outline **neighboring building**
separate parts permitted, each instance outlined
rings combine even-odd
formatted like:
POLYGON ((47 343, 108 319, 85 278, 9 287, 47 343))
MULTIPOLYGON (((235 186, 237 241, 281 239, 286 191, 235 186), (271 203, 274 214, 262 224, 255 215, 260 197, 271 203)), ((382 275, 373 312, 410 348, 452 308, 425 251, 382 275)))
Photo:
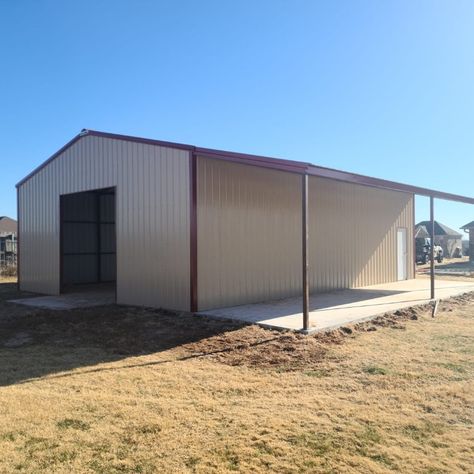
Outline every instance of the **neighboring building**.
POLYGON ((427 230, 425 226, 421 225, 417 225, 415 228, 415 239, 419 239, 417 238, 423 239, 430 238, 430 234, 427 230))
POLYGON ((4 234, 0 236, 0 267, 9 266, 13 266, 17 264, 17 242, 15 234, 4 234))
POLYGON ((471 222, 461 227, 462 230, 469 233, 469 260, 474 263, 474 221, 471 222))
MULTIPOLYGON (((415 227, 415 246, 416 264, 425 264, 429 262, 430 256, 430 239, 430 235, 425 226, 421 225, 415 227)), ((435 246, 434 250, 435 254, 435 260, 438 259, 439 261, 439 251, 440 247, 435 246)))
POLYGON ((16 265, 17 261, 17 221, 14 220, 6 216, 0 216, 0 267, 8 265, 16 265))
MULTIPOLYGON (((463 255, 465 256, 469 256, 470 254, 469 250, 470 245, 470 241, 468 240, 464 240, 463 238, 462 242, 463 250, 463 255)), ((472 262, 472 259, 471 260, 472 262)))
POLYGON ((115 282, 116 302, 191 311, 263 301, 302 294, 303 275, 307 275, 311 292, 356 287, 414 278, 414 193, 472 203, 472 199, 298 162, 228 152, 141 138, 85 130, 17 185, 19 205, 19 281, 21 289, 55 295, 78 283, 115 282), (309 274, 303 257, 305 248, 309 266, 309 274))
POLYGON ((6 216, 0 216, 0 235, 11 234, 17 234, 17 221, 6 216))
MULTIPOLYGON (((458 257, 462 256, 462 234, 435 220, 435 245, 438 245, 442 247, 444 256, 450 258, 458 257)), ((422 228, 430 234, 431 221, 423 221, 416 224, 416 229, 422 228)))

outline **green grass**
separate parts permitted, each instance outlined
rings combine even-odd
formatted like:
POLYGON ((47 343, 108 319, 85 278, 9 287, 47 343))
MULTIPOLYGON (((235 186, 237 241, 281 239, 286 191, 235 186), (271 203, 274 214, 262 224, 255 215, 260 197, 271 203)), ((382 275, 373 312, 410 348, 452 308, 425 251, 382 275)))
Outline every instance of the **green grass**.
POLYGON ((388 374, 388 370, 382 367, 374 366, 367 366, 363 368, 363 370, 364 372, 371 375, 386 375, 388 374))
POLYGON ((61 429, 72 429, 85 431, 90 429, 90 425, 89 424, 77 419, 67 418, 57 422, 57 427, 61 429))

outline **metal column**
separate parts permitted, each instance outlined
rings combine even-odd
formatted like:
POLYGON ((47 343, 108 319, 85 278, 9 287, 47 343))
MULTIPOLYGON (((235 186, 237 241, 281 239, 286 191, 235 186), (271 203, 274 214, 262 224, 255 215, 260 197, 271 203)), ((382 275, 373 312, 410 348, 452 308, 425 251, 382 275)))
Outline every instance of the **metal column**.
POLYGON ((303 314, 303 330, 306 331, 309 329, 309 293, 308 270, 308 175, 304 174, 302 177, 302 278, 303 302, 302 306, 303 314))
POLYGON ((430 236, 431 240, 430 251, 430 272, 431 294, 431 299, 435 300, 435 275, 434 252, 434 242, 435 238, 434 221, 434 197, 430 195, 430 236))

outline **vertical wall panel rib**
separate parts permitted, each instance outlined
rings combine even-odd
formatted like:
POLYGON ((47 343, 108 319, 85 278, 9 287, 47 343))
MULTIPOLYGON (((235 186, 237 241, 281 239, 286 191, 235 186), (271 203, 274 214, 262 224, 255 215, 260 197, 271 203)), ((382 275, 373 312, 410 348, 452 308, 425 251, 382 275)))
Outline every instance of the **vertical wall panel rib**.
POLYGON ((133 143, 101 137, 85 136, 19 187, 21 223, 21 289, 44 293, 55 294, 59 293, 59 195, 116 186, 117 276, 117 295, 119 303, 146 305, 185 310, 189 309, 189 227, 188 152, 151 145, 133 143))

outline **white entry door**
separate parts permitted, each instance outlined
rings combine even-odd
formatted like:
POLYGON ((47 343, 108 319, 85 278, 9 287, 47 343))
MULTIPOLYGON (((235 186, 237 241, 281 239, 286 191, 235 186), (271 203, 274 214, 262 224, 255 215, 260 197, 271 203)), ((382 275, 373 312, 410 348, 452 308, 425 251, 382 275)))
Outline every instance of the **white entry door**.
POLYGON ((397 276, 399 281, 407 279, 407 228, 398 228, 397 231, 397 276))

